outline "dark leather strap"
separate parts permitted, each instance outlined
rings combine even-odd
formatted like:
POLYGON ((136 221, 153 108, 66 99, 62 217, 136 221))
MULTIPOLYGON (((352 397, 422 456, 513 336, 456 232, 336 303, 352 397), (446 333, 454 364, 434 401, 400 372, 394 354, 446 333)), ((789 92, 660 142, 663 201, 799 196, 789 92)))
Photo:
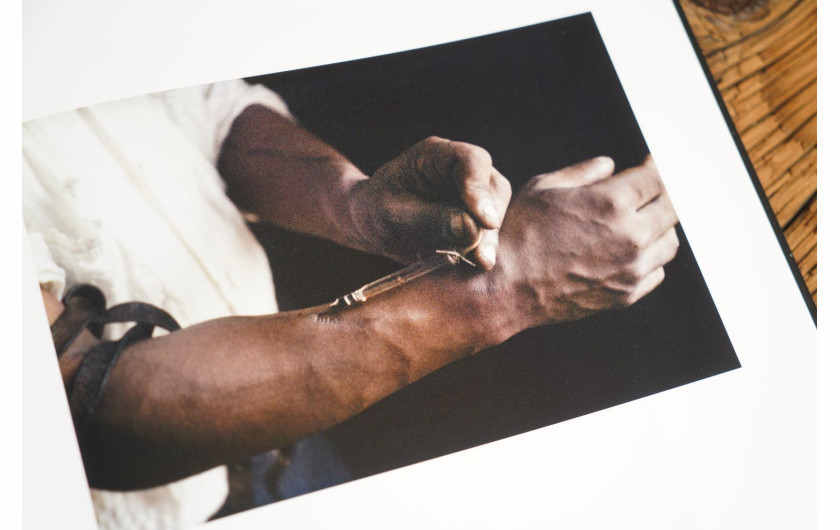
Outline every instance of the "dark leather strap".
POLYGON ((135 322, 152 326, 152 331, 156 326, 171 332, 180 328, 179 324, 166 312, 152 305, 139 302, 129 302, 113 306, 95 320, 102 324, 126 322, 135 322))
POLYGON ((96 319, 102 315, 105 310, 105 298, 101 291, 96 287, 86 284, 79 284, 68 290, 62 301, 65 308, 61 315, 51 326, 51 332, 57 355, 59 359, 67 349, 84 329, 89 329, 96 337, 101 337, 102 331, 102 324, 97 323, 96 319))
MULTIPOLYGON (((62 300, 66 309, 51 327, 54 342, 59 358, 86 327, 100 339, 104 326, 113 323, 135 322, 136 324, 117 341, 101 342, 85 355, 68 390, 68 398, 77 436, 82 441, 86 435, 86 430, 101 400, 109 375, 126 347, 139 341, 151 338, 155 328, 159 327, 171 332, 181 328, 176 320, 166 312, 154 306, 138 302, 123 303, 105 310, 106 304, 105 297, 98 288, 84 283, 70 289, 62 300)), ((213 519, 250 509, 255 506, 250 459, 229 467, 230 496, 213 519)))
POLYGON ((100 401, 110 373, 117 362, 124 348, 141 340, 150 338, 156 326, 171 332, 180 328, 177 322, 166 312, 154 306, 136 301, 117 305, 92 319, 93 323, 100 326, 111 323, 130 322, 138 322, 122 338, 116 341, 102 342, 85 355, 78 369, 68 392, 68 397, 77 435, 82 436, 100 401))

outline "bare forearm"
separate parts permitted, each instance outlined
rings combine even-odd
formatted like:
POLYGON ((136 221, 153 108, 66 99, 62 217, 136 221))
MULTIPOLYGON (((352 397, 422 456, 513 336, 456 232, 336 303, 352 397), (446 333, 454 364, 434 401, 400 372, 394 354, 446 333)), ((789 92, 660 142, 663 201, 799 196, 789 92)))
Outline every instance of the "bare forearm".
POLYGON ((497 266, 485 273, 459 268, 430 276, 337 314, 314 310, 261 317, 220 319, 129 347, 113 372, 90 433, 83 442, 90 477, 94 485, 123 488, 155 485, 288 443, 333 425, 445 364, 502 341, 525 328, 583 317, 607 309, 627 307, 661 283, 664 266, 676 253, 675 216, 652 163, 614 175, 610 159, 593 159, 560 171, 535 177, 516 197, 501 233, 497 266))
POLYGON ((254 105, 242 112, 233 125, 224 145, 218 161, 218 168, 228 185, 228 193, 240 208, 255 214, 261 218, 289 229, 322 237, 347 246, 360 247, 359 243, 348 222, 350 218, 348 197, 353 184, 368 178, 337 151, 288 119, 265 107, 254 105))
POLYGON ((329 314, 312 310, 261 317, 226 318, 194 326, 160 338, 140 343, 126 350, 110 378, 92 428, 97 451, 91 451, 86 463, 92 483, 111 488, 136 488, 158 484, 289 443, 333 425, 443 365, 505 339, 521 327, 502 316, 489 320, 491 297, 476 294, 485 277, 465 278, 463 272, 452 271, 448 274, 412 284, 353 309, 329 314), (475 326, 480 319, 489 326, 475 326))
POLYGON ((231 128, 217 163, 220 173, 227 183, 229 196, 243 209, 282 227, 328 239, 340 244, 408 263, 443 248, 467 248, 478 242, 473 257, 483 269, 490 270, 495 263, 498 231, 511 195, 510 184, 492 165, 490 155, 479 147, 432 136, 412 146, 368 177, 334 149, 288 119, 265 107, 254 105, 242 112, 231 128))

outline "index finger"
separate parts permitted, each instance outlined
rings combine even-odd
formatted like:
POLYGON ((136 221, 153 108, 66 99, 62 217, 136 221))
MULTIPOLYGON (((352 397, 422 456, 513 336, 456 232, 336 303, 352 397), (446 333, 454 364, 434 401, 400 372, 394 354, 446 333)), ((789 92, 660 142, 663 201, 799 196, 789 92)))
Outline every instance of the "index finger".
POLYGON ((627 169, 611 177, 596 184, 596 185, 617 188, 619 192, 625 199, 628 205, 632 206, 638 211, 664 193, 664 187, 652 158, 648 155, 642 165, 627 169))
POLYGON ((487 151, 477 146, 463 142, 456 142, 433 137, 428 140, 428 150, 419 152, 417 169, 428 178, 435 179, 438 186, 454 186, 467 210, 483 228, 492 229, 500 227, 511 196, 511 188, 509 182, 493 167, 491 157, 487 151))

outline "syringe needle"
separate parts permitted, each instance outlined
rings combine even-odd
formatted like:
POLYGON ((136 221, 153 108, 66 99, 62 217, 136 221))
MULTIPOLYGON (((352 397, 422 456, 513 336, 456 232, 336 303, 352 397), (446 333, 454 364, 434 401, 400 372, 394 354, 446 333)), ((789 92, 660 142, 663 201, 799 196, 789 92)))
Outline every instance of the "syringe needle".
POLYGON ((427 258, 365 285, 354 291, 337 299, 329 305, 329 309, 340 309, 360 304, 375 296, 391 290, 404 284, 427 275, 442 268, 454 266, 463 261, 473 266, 476 266, 460 252, 452 250, 438 250, 435 254, 427 258))

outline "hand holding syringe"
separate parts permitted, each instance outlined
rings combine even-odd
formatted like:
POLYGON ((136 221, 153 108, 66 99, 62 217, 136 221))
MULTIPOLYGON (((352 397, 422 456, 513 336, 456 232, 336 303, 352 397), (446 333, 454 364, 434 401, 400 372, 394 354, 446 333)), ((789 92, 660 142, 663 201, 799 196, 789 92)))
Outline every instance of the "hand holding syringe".
POLYGON ((455 265, 464 262, 476 268, 476 264, 464 257, 479 245, 484 232, 480 232, 476 241, 470 246, 459 251, 455 250, 437 250, 435 254, 427 258, 365 285, 358 289, 333 301, 329 306, 329 310, 336 310, 360 304, 375 296, 391 290, 411 281, 425 276, 437 270, 455 265))

